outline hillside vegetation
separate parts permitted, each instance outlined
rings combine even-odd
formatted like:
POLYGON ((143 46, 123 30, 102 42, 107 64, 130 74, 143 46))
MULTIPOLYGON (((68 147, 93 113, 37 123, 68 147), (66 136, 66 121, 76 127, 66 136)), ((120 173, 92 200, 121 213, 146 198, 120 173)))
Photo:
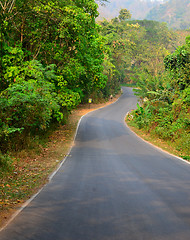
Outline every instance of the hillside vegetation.
MULTIPOLYGON (((143 80, 148 92, 158 90, 166 85, 172 92, 167 93, 177 99, 181 97, 183 91, 188 91, 188 57, 186 61, 186 69, 180 67, 180 76, 171 69, 172 76, 169 76, 173 82, 169 85, 165 83, 166 69, 164 62, 168 56, 175 50, 180 40, 174 32, 168 29, 166 24, 147 20, 131 20, 131 13, 126 9, 120 10, 118 18, 100 21, 97 25, 95 21, 98 15, 98 6, 94 0, 81 2, 77 0, 67 1, 62 0, 52 1, 13 1, 1 1, 1 63, 0 74, 1 78, 0 85, 0 156, 29 147, 31 142, 40 138, 54 125, 65 124, 71 111, 82 102, 87 102, 89 97, 95 101, 99 101, 117 93, 120 88, 120 83, 137 84, 140 88, 143 80), (180 94, 172 94, 178 90, 176 83, 180 77, 187 78, 184 89, 179 89, 180 94)), ((179 54, 179 58, 188 55, 188 41, 184 50, 179 54)), ((1 156, 0 165, 4 164, 5 160, 1 156)), ((169 100, 173 105, 174 99, 169 100)), ((143 94, 143 98, 149 98, 143 94)), ((177 58, 176 64, 180 63, 177 58)))
POLYGON ((171 0, 166 3, 158 6, 157 6, 151 10, 150 11, 146 17, 146 19, 159 21, 161 22, 165 22, 167 23, 169 27, 176 29, 189 29, 190 27, 190 1, 188 0, 171 0))
POLYGON ((129 118, 138 128, 143 129, 157 137, 164 140, 174 147, 181 155, 183 157, 190 160, 190 89, 190 37, 186 37, 186 44, 181 47, 178 47, 176 51, 164 58, 165 71, 161 74, 154 76, 148 73, 144 73, 140 75, 140 79, 137 84, 138 89, 135 89, 136 95, 140 97, 142 105, 138 105, 138 109, 129 114, 129 118))
POLYGON ((93 97, 93 101, 99 98, 105 98, 117 91, 118 87, 114 84, 112 91, 107 85, 107 77, 103 66, 105 49, 104 40, 99 33, 99 27, 95 22, 96 17, 98 16, 97 5, 94 0, 82 1, 75 0, 67 1, 63 0, 51 1, 23 1, 12 1, 0 1, 1 21, 1 40, 0 44, 1 62, 0 74, 1 78, 0 83, 0 151, 5 153, 11 150, 17 151, 22 148, 28 145, 30 140, 37 135, 42 135, 50 127, 52 123, 56 124, 65 123, 69 112, 82 102, 86 102, 89 97, 93 97), (103 90, 106 86, 106 94, 103 90))
MULTIPOLYGON (((102 27, 102 35, 106 37, 106 45, 109 46, 111 63, 115 66, 109 72, 118 76, 121 83, 127 83, 136 86, 135 93, 139 98, 138 108, 128 115, 128 119, 132 125, 149 133, 167 142, 177 150, 179 155, 189 158, 190 152, 190 37, 187 37, 184 45, 177 47, 178 42, 181 40, 176 33, 168 29, 166 24, 153 21, 141 20, 131 21, 129 12, 122 10, 120 13, 119 18, 115 18, 110 21, 105 20, 100 23, 102 27)), ((187 30, 184 34, 190 34, 187 30)), ((111 66, 109 63, 107 66, 111 66)))
POLYGON ((167 23, 170 28, 177 29, 190 29, 190 4, 189 0, 166 0, 160 1, 162 0, 154 1, 146 0, 142 1, 138 0, 127 0, 129 1, 121 0, 112 0, 108 2, 107 1, 106 6, 100 6, 99 9, 100 15, 98 19, 101 20, 104 18, 111 20, 113 18, 117 16, 121 8, 127 8, 131 13, 133 19, 142 19, 153 20, 167 23))

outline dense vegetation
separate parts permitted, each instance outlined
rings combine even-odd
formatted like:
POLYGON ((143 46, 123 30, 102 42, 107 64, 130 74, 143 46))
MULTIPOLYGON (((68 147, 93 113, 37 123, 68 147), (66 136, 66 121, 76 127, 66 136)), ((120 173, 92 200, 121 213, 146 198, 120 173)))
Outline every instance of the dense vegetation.
MULTIPOLYGON (((0 153, 0 164, 6 161, 3 155, 10 151, 16 151, 27 146, 28 142, 36 136, 41 136, 52 124, 65 123, 68 115, 79 103, 87 101, 90 96, 95 100, 102 98, 108 98, 111 94, 115 94, 120 88, 120 83, 126 83, 138 86, 137 94, 143 100, 143 104, 137 111, 134 120, 139 127, 147 129, 166 139, 182 141, 178 148, 183 150, 189 146, 189 53, 189 42, 188 37, 185 45, 175 50, 178 40, 176 34, 167 28, 166 24, 153 21, 143 20, 132 21, 130 12, 126 9, 121 10, 118 17, 111 20, 103 20, 97 24, 96 19, 98 15, 98 6, 94 0, 86 0, 82 1, 76 0, 65 1, 65 0, 48 1, 0 0, 1 9, 1 28, 0 49, 1 53, 0 72, 1 79, 0 84, 0 153)), ((105 0, 97 1, 103 4, 105 0)))
MULTIPOLYGON (((37 134, 42 134, 49 127, 52 122, 56 122, 61 123, 65 121, 70 111, 80 103, 85 101, 90 97, 109 97, 103 91, 107 83, 107 76, 103 66, 105 49, 104 44, 104 40, 99 33, 99 27, 95 22, 96 17, 98 16, 97 5, 94 0, 83 0, 85 1, 74 0, 39 1, 33 0, 29 1, 19 0, 1 1, 0 2, 1 24, 1 40, 0 44, 1 60, 0 77, 1 75, 0 88, 0 140, 1 144, 0 149, 3 153, 9 150, 16 150, 26 144, 26 139, 37 134)), ((114 93, 115 87, 112 92, 107 86, 107 94, 114 93)))
POLYGON ((142 105, 138 105, 138 109, 134 111, 130 117, 130 119, 137 127, 146 131, 159 138, 164 140, 174 147, 183 157, 189 159, 190 151, 190 38, 186 37, 186 44, 176 49, 175 52, 165 57, 164 61, 165 69, 164 71, 154 76, 152 74, 145 72, 139 75, 140 78, 137 84, 138 89, 135 89, 136 95, 140 97, 142 105))
MULTIPOLYGON (((139 98, 140 102, 137 110, 133 111, 129 116, 131 124, 152 134, 161 139, 167 141, 175 146, 181 155, 190 156, 190 38, 186 37, 186 43, 182 46, 176 47, 180 39, 179 32, 177 34, 167 28, 166 24, 153 21, 143 20, 131 21, 129 12, 120 11, 120 16, 109 21, 105 20, 100 23, 102 27, 101 33, 106 37, 106 44, 110 50, 110 58, 111 62, 114 66, 114 73, 116 78, 122 83, 130 83, 134 86, 136 86, 135 93, 139 98)), ((190 34, 187 30, 186 34, 190 34)))
MULTIPOLYGON (((98 15, 97 6, 94 0, 50 0, 42 1, 31 0, 27 1, 21 0, 0 0, 0 25, 1 29, 0 46, 0 144, 0 194, 1 210, 19 203, 21 199, 26 199, 36 188, 40 186, 55 165, 55 156, 50 164, 45 157, 44 161, 29 157, 29 147, 33 147, 32 142, 37 142, 54 126, 65 123, 69 114, 79 103, 87 101, 89 97, 98 100, 115 94, 120 88, 120 83, 135 86, 135 93, 140 99, 137 110, 133 110, 128 116, 129 123, 138 128, 148 132, 176 147, 183 156, 189 159, 190 143, 190 37, 187 37, 183 45, 181 43, 185 36, 190 35, 189 31, 175 33, 167 28, 167 24, 145 20, 132 21, 130 12, 126 9, 121 10, 118 17, 111 20, 103 20, 97 24, 95 20, 98 15), (22 149, 27 149, 23 158, 11 158, 22 149)), ((63 137, 68 138, 65 131, 59 139, 63 137)), ((42 156, 47 149, 43 147, 42 156)), ((98 2, 104 3, 104 0, 98 2)))
POLYGON ((147 72, 155 76, 164 70, 164 66, 163 61, 166 56, 176 47, 176 36, 173 31, 168 30, 166 24, 153 21, 143 20, 130 20, 131 16, 127 11, 124 18, 122 18, 122 11, 121 10, 119 17, 115 18, 110 21, 105 20, 100 22, 102 35, 106 37, 105 45, 109 47, 110 51, 110 55, 111 62, 114 66, 114 72, 116 77, 120 83, 131 83, 135 84, 138 80, 139 73, 147 72))
POLYGON ((135 90, 136 94, 142 99, 143 106, 138 106, 137 110, 133 112, 133 120, 139 128, 142 128, 160 138, 173 144, 182 155, 190 156, 190 38, 186 37, 186 44, 176 49, 175 52, 169 55, 164 59, 165 69, 163 73, 156 76, 153 76, 147 73, 142 75, 140 80, 136 85, 140 88, 135 90))

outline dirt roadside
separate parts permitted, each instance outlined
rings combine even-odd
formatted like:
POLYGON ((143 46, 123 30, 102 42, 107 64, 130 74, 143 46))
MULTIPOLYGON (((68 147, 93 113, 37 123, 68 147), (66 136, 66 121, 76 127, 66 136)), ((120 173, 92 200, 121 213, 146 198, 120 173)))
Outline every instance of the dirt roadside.
POLYGON ((68 124, 61 126, 49 136, 49 140, 45 147, 41 147, 39 153, 33 152, 23 151, 18 154, 19 162, 14 162, 14 172, 15 176, 8 176, 7 179, 3 179, 1 186, 3 186, 4 192, 4 197, 0 197, 0 202, 1 206, 0 211, 0 229, 4 227, 10 220, 15 214, 26 202, 29 199, 43 187, 48 181, 49 176, 56 170, 59 165, 67 155, 69 151, 72 146, 78 123, 81 117, 90 112, 95 110, 109 105, 115 102, 119 98, 120 94, 111 99, 107 102, 98 104, 93 103, 84 105, 80 105, 77 109, 73 110, 69 118, 68 124), (20 192, 22 192, 21 197, 15 198, 15 195, 20 192), (20 181, 23 181, 23 183, 16 184, 20 181), (14 197, 11 198, 12 194, 14 197))

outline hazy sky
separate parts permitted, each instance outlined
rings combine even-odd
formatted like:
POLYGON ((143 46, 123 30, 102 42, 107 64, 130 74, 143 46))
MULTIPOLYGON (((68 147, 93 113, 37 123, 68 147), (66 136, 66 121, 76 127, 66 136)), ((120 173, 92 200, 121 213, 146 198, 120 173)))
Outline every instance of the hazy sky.
POLYGON ((159 4, 168 1, 166 0, 109 0, 109 2, 108 4, 107 2, 105 7, 100 7, 99 10, 100 14, 99 19, 105 18, 110 19, 115 17, 119 15, 118 14, 121 8, 126 8, 131 12, 132 16, 132 18, 139 19, 144 19, 151 8, 158 4, 159 1, 159 4))

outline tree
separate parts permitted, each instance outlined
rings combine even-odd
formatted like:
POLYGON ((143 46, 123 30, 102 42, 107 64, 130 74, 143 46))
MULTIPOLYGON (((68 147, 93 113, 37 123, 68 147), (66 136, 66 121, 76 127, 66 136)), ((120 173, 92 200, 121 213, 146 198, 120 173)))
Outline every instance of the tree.
POLYGON ((107 0, 96 0, 96 2, 103 6, 106 5, 104 4, 110 1, 107 0))
POLYGON ((119 17, 118 17, 120 21, 123 21, 131 19, 131 14, 129 10, 125 9, 121 9, 119 13, 119 17))
POLYGON ((1 110, 1 114, 0 130, 1 140, 6 142, 6 136, 13 136, 18 137, 20 133, 32 134, 38 129, 45 130, 53 120, 61 122, 67 117, 71 110, 77 106, 80 102, 86 100, 90 94, 97 94, 101 89, 105 88, 107 81, 107 76, 103 74, 103 65, 105 48, 103 44, 104 40, 99 33, 99 27, 96 23, 95 20, 98 15, 98 6, 94 0, 54 0, 43 0, 39 1, 35 0, 0 0, 1 22, 1 69, 2 78, 0 82, 0 100, 3 104, 1 110), (17 103, 13 104, 13 99, 17 99, 17 103), (25 116, 25 123, 22 119, 22 115, 25 116), (12 99, 11 106, 8 99, 12 99))
POLYGON ((183 45, 177 48, 174 53, 171 54, 165 57, 164 62, 166 70, 167 70, 173 75, 174 79, 174 83, 176 88, 178 88, 178 87, 182 90, 188 87, 190 83, 190 59, 190 36, 186 37, 186 44, 183 45))

